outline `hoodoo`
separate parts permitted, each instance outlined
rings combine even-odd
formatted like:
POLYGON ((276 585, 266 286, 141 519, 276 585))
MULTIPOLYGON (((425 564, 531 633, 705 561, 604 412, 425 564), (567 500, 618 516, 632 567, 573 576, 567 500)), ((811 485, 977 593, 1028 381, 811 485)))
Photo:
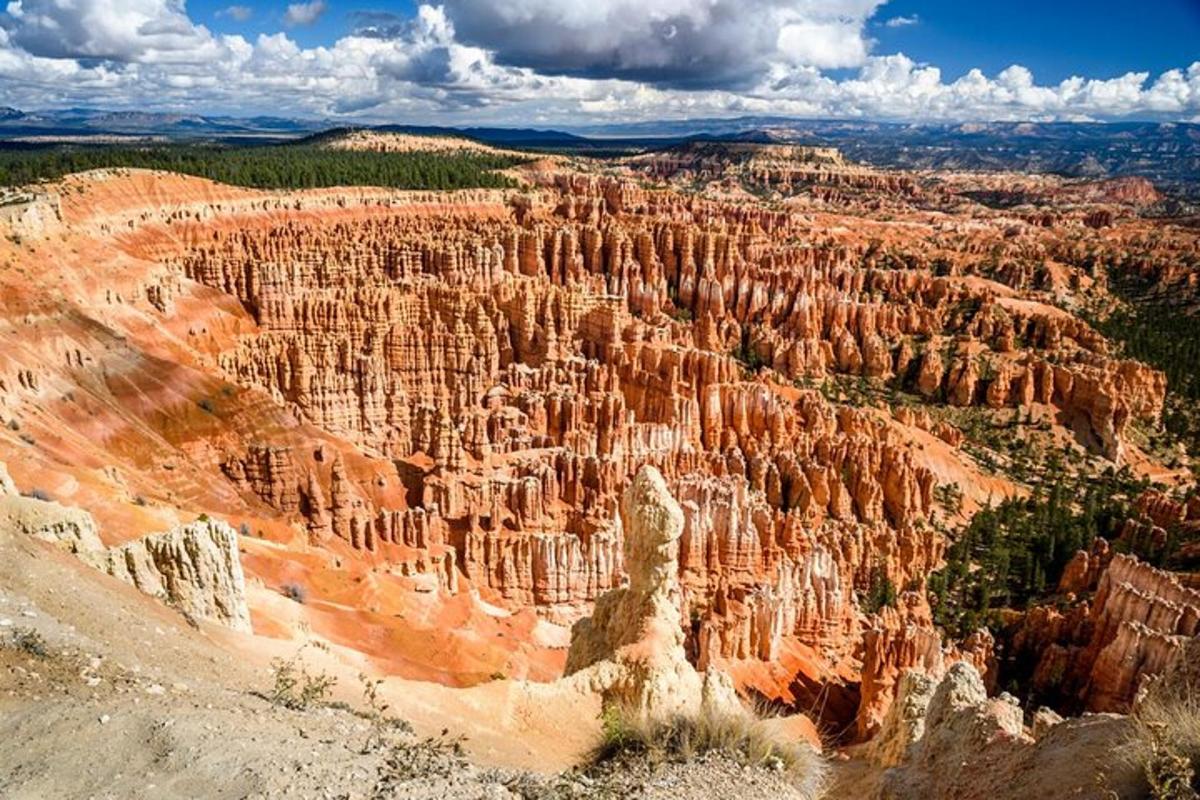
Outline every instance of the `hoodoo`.
POLYGON ((684 526, 683 511, 669 492, 661 474, 654 467, 643 467, 623 494, 620 508, 626 549, 624 561, 629 583, 600 596, 590 617, 579 620, 573 628, 564 674, 580 674, 611 703, 647 717, 697 716, 702 713, 744 714, 729 677, 712 667, 700 674, 687 660, 682 615, 683 595, 679 575, 679 548, 684 526))
MULTIPOLYGON (((411 21, 345 8, 359 30, 327 49, 304 48, 283 34, 242 41, 233 24, 271 25, 256 7, 233 6, 194 26, 182 2, 51 3, 23 0, 0 18, 0 94, 73 75, 106 93, 157 75, 156 103, 222 93, 229 82, 259 98, 302 86, 308 118, 356 120, 444 105, 491 120, 532 99, 583 114, 683 91, 677 111, 721 101, 720 120, 650 123, 602 140, 544 130, 354 127, 275 119, 99 112, 67 91, 37 114, 0 107, 0 674, 0 798, 84 797, 635 798, 1195 800, 1200 789, 1200 684, 1193 655, 1200 646, 1200 249, 1196 67, 1146 82, 1037 84, 1017 66, 994 81, 974 71, 947 90, 935 70, 852 41, 871 24, 897 38, 926 17, 872 18, 880 2, 818 12, 812 3, 680 0, 647 16, 597 0, 577 32, 578 4, 421 6, 411 21), (1096 103, 1133 107, 1145 93, 1158 124, 1011 123, 879 124, 858 119, 886 97, 952 116, 970 98, 988 97, 986 116, 1097 116, 1096 103), (733 107, 766 108, 776 92, 815 110, 833 96, 851 121, 727 117, 733 107), (866 64, 852 82, 819 75, 824 64, 866 64)), ((321 38, 322 1, 280 8, 290 27, 321 38)))

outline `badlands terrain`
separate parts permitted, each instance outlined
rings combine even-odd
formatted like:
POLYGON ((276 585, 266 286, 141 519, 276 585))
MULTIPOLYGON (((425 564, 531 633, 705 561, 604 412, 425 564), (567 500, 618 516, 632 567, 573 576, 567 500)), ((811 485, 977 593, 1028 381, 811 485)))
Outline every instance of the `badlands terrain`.
MULTIPOLYGON (((1200 735, 1191 674, 1200 622, 1200 499, 1196 496, 1195 311, 1200 226, 1147 179, 871 169, 828 147, 704 141, 612 160, 520 155, 439 137, 429 151, 505 156, 504 188, 409 191, 361 186, 292 191, 239 188, 177 173, 99 169, 24 188, 0 206, 0 546, 0 797, 1188 797, 1200 735)), ((357 132, 319 146, 379 155, 422 150, 419 136, 357 132)))

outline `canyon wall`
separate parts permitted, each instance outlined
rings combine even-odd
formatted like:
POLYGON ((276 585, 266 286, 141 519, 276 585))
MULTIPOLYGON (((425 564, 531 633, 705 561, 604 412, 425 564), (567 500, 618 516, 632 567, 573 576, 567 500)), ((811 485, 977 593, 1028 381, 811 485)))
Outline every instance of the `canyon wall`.
MULTIPOLYGON (((948 510, 935 493, 944 484, 986 484, 957 427, 904 404, 847 402, 838 387, 864 385, 949 409, 1036 411, 1103 458, 1125 460, 1131 424, 1158 420, 1166 389, 1163 373, 1123 358, 1084 320, 1050 301, 1042 283, 1082 274, 1081 236, 1103 254, 1118 246, 1081 222, 1066 234, 1009 216, 952 220, 919 207, 929 201, 911 176, 857 169, 822 151, 770 151, 744 166, 749 178, 793 194, 821 193, 822 202, 847 214, 650 188, 636 180, 555 166, 531 171, 521 192, 403 193, 370 190, 263 195, 167 176, 107 176, 63 196, 64 248, 43 255, 56 290, 7 294, 0 366, 0 410, 31 440, 28 470, 55 466, 61 488, 92 499, 120 491, 124 504, 100 509, 121 531, 162 530, 204 512, 246 520, 253 565, 277 583, 298 568, 255 539, 290 549, 311 576, 337 572, 342 582, 314 580, 335 607, 382 613, 393 581, 450 605, 479 601, 515 618, 533 608, 538 620, 569 625, 627 579, 625 532, 616 521, 620 496, 646 464, 657 469, 683 513, 677 565, 685 650, 697 668, 774 663, 801 647, 822 682, 848 673, 858 688, 854 730, 863 737, 879 728, 902 670, 917 666, 936 676, 963 659, 992 677, 993 644, 985 634, 950 647, 933 627, 924 581, 942 563, 948 510), (884 224, 859 213, 877 195, 905 210, 903 224, 884 224), (873 586, 885 579, 898 596, 883 608, 866 608, 873 586), (101 242, 80 256, 79 230, 101 242), (1056 274, 1029 266, 1053 253, 1056 274)), ((696 165, 658 161, 644 167, 667 177, 696 165)), ((788 674, 763 691, 780 700, 794 677, 788 674)), ((14 428, 3 441, 23 454, 14 428)))
POLYGON ((1064 576, 1062 587, 1090 593, 1090 599, 1060 610, 1047 606, 1030 610, 1013 639, 1014 656, 1034 663, 1030 687, 1045 698, 1065 698, 1075 707, 1092 711, 1128 712, 1144 679, 1165 672, 1184 654, 1186 642, 1200 634, 1200 590, 1182 585, 1177 576, 1146 564, 1129 555, 1110 553, 1106 544, 1100 544, 1090 553, 1080 553, 1064 576))

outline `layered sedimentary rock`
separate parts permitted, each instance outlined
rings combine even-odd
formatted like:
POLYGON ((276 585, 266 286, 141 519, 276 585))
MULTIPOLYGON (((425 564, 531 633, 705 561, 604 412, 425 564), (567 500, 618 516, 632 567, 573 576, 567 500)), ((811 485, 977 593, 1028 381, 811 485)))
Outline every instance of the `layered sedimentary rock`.
POLYGON ((20 494, 5 465, 0 462, 0 528, 21 535, 33 536, 94 563, 98 563, 98 556, 104 549, 94 520, 90 514, 78 508, 65 506, 39 495, 41 490, 33 490, 28 497, 20 494))
POLYGON ((1174 576, 1146 565, 1129 556, 1116 555, 1102 575, 1094 598, 1091 619, 1093 634, 1081 659, 1072 665, 1074 669, 1086 669, 1087 661, 1092 660, 1089 680, 1083 691, 1087 708, 1094 710, 1128 710, 1142 679, 1149 675, 1162 674, 1183 652, 1184 639, 1200 635, 1200 591, 1183 587, 1174 576))
POLYGON ((1200 495, 1193 493, 1183 499, 1172 497, 1162 491, 1148 490, 1139 497, 1135 504, 1136 516, 1125 521, 1118 531, 1114 543, 1129 551, 1156 554, 1165 559, 1178 559, 1184 563, 1192 560, 1200 540, 1200 495), (1178 551, 1172 552, 1178 546, 1178 551))
POLYGON ((107 572, 195 618, 216 621, 238 631, 251 631, 250 616, 245 595, 245 582, 237 547, 237 533, 226 524, 212 520, 200 520, 160 534, 155 534, 106 551, 104 566, 107 572))
POLYGON ((1200 634, 1200 591, 1181 584, 1177 577, 1124 554, 1109 555, 1107 545, 1099 545, 1091 554, 1080 552, 1064 574, 1062 587, 1075 591, 1095 591, 1089 603, 1082 603, 1061 611, 1046 606, 1029 611, 1013 641, 1016 657, 1035 660, 1031 687, 1046 698, 1067 698, 1071 705, 1093 711, 1128 712, 1144 679, 1166 672, 1183 654, 1186 642, 1200 634), (1098 563, 1106 564, 1093 582, 1088 582, 1098 563))
MULTIPOLYGON (((0 240, 3 253, 49 266, 32 277, 1 273, 0 442, 60 477, 118 540, 163 528, 170 509, 247 521, 249 563, 271 584, 304 573, 345 624, 345 644, 382 641, 403 616, 390 602, 417 588, 432 606, 488 608, 485 626, 509 613, 569 624, 627 578, 625 528, 615 523, 620 497, 644 464, 656 467, 683 510, 678 573, 683 648, 698 668, 748 666, 741 676, 803 652, 803 668, 761 679, 755 688, 783 703, 803 672, 816 697, 834 679, 850 688, 839 724, 870 733, 880 722, 902 669, 920 664, 935 673, 962 657, 985 669, 991 655, 985 636, 953 649, 941 643, 929 617, 923 581, 942 561, 946 510, 938 484, 980 485, 970 509, 1014 488, 964 452, 965 434, 942 410, 1041 420, 1114 461, 1127 456, 1130 425, 1158 419, 1165 385, 1162 373, 1124 359, 1072 309, 1083 305, 1078 286, 1102 286, 1104 265, 1128 257, 1132 271, 1152 273, 1189 252, 1190 234, 1114 210, 1102 228, 1088 226, 1091 206, 989 210, 951 180, 868 170, 827 151, 747 148, 744 153, 659 155, 609 171, 540 165, 513 192, 403 193, 371 189, 259 194, 169 175, 134 172, 65 182, 55 237, 31 257, 0 240), (686 181, 705 169, 789 198, 769 205, 734 187, 696 194, 646 186, 646 174, 686 181), (902 606, 867 615, 863 600, 882 576, 899 591, 902 606), (868 388, 876 400, 846 400, 845 387, 868 388)), ((498 661, 445 668, 472 682, 509 667, 498 661)), ((562 665, 538 651, 543 677, 562 665)))
POLYGON ((240 631, 251 631, 250 616, 245 593, 245 581, 237 544, 237 533, 226 523, 204 519, 111 548, 104 547, 93 516, 82 509, 18 494, 4 467, 0 463, 0 529, 40 539, 75 555, 88 564, 157 598, 196 619, 211 620, 240 631))
MULTIPOLYGON (((878 420, 849 409, 836 409, 811 390, 791 400, 767 383, 748 381, 736 361, 723 352, 742 336, 721 311, 707 310, 699 333, 714 350, 694 347, 683 330, 651 326, 613 302, 612 291, 630 292, 630 303, 659 320, 671 282, 698 308, 704 304, 695 279, 718 247, 731 268, 767 242, 702 233, 692 226, 655 223, 633 235, 617 224, 519 230, 485 219, 468 231, 448 222, 396 214, 381 220, 320 229, 283 226, 218 235, 187 253, 181 266, 190 277, 235 293, 255 314, 261 332, 220 357, 231 378, 263 387, 311 422, 389 457, 412 460, 408 495, 419 497, 431 539, 419 545, 454 553, 463 575, 512 605, 578 607, 619 583, 621 572, 619 533, 610 527, 614 498, 641 462, 656 463, 676 487, 689 519, 682 568, 690 606, 702 619, 693 646, 702 665, 716 658, 771 658, 785 636, 837 654, 851 651, 857 623, 855 593, 863 589, 881 547, 898 583, 912 580, 937 564, 941 544, 915 524, 931 505, 932 478, 878 420)), ((413 512, 379 506, 348 469, 263 444, 228 457, 223 468, 233 482, 278 510, 304 516, 315 542, 334 536, 369 551, 395 539, 379 522, 413 512)), ((647 202, 623 184, 566 184, 568 198, 602 196, 605 209, 647 202)))
POLYGON ((885 607, 864 632, 859 711, 856 720, 858 738, 865 740, 876 734, 885 719, 897 690, 897 683, 906 672, 914 670, 933 678, 940 678, 952 664, 962 661, 972 664, 985 678, 989 689, 994 688, 997 672, 993 638, 986 629, 982 629, 957 646, 950 644, 934 626, 928 610, 917 595, 907 592, 901 599, 900 610, 885 607))
POLYGON ((602 693, 606 704, 613 704, 649 718, 696 716, 705 708, 722 713, 742 712, 729 677, 711 668, 701 674, 687 661, 681 611, 683 599, 679 578, 679 548, 684 516, 657 469, 644 467, 623 495, 620 516, 625 532, 628 585, 603 594, 596 603, 592 615, 581 620, 573 627, 565 674, 583 680, 602 693))
POLYGON ((1090 550, 1078 550, 1065 567, 1059 580, 1058 589, 1061 593, 1069 595, 1079 595, 1086 592, 1094 591, 1114 554, 1107 540, 1098 537, 1090 550))

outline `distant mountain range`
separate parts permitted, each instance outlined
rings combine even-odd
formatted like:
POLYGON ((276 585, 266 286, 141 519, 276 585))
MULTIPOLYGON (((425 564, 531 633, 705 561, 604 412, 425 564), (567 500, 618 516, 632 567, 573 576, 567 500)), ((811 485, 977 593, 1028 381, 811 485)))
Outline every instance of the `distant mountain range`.
MULTIPOLYGON (((623 149, 664 147, 694 139, 784 142, 838 147, 849 158, 882 167, 913 169, 1005 170, 1053 173, 1076 177, 1145 176, 1170 193, 1200 200, 1200 124, 1144 122, 1088 123, 1005 122, 929 124, 833 120, 801 120, 767 115, 724 119, 675 120, 572 126, 563 131, 522 128, 395 125, 368 126, 379 130, 421 134, 460 135, 505 148, 548 149, 598 153, 623 149)), ((0 138, 125 136, 166 138, 171 140, 272 141, 293 140, 342 128, 346 123, 261 116, 246 118, 77 108, 35 112, 0 107, 0 138)))
POLYGON ((0 138, 97 135, 187 137, 282 135, 301 135, 331 127, 328 123, 262 116, 246 118, 130 111, 112 111, 83 108, 30 112, 0 106, 0 138))

